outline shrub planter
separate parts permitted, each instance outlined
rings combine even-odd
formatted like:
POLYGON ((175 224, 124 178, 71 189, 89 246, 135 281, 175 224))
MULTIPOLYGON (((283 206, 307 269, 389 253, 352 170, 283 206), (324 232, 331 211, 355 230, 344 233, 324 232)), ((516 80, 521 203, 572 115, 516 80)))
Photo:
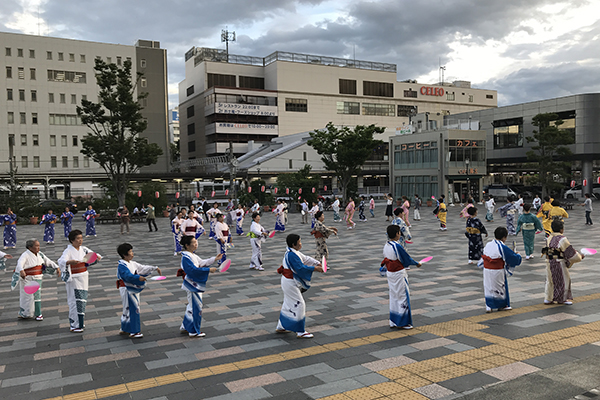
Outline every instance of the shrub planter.
POLYGON ((38 217, 33 216, 35 217, 29 217, 30 224, 34 225, 38 224, 38 217))
POLYGON ((427 207, 432 207, 432 200, 427 200, 426 205, 427 203, 427 207))

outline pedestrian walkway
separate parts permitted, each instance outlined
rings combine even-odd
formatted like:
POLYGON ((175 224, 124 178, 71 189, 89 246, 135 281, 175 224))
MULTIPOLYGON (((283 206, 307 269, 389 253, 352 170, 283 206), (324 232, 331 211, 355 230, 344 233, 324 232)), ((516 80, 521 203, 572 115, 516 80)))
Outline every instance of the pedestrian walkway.
MULTIPOLYGON (((180 257, 174 257, 166 219, 159 219, 159 232, 148 233, 142 225, 132 225, 131 235, 118 236, 118 226, 98 226, 98 237, 86 239, 83 244, 105 256, 103 262, 91 271, 85 334, 69 333, 64 285, 51 278, 44 281, 42 322, 17 320, 18 293, 9 291, 10 273, 0 275, 1 290, 0 352, 4 353, 0 368, 0 397, 15 399, 59 398, 64 399, 261 399, 379 399, 498 398, 502 392, 505 398, 540 398, 545 388, 566 387, 546 394, 545 399, 570 399, 600 386, 591 368, 600 362, 600 272, 593 256, 572 267, 574 306, 542 306, 545 271, 542 259, 526 260, 509 280, 512 311, 485 314, 480 270, 467 263, 467 243, 459 207, 449 207, 448 232, 440 232, 429 208, 422 209, 422 221, 412 224, 413 244, 407 249, 416 260, 432 254, 435 259, 410 273, 414 331, 389 330, 388 324, 387 281, 378 274, 386 224, 384 216, 358 224, 355 230, 340 230, 341 239, 329 238, 330 272, 315 275, 312 288, 304 294, 307 302, 307 330, 316 334, 314 339, 302 340, 274 333, 282 298, 277 270, 285 249, 285 233, 263 244, 265 271, 248 270, 250 247, 247 237, 234 237, 235 249, 231 249, 232 268, 225 274, 211 274, 204 297, 203 330, 208 336, 198 340, 178 333, 186 301, 179 278, 174 278, 180 257), (149 283, 141 296, 143 339, 134 340, 118 335, 121 303, 115 285, 116 247, 123 239, 133 244, 137 262, 159 265, 168 280, 149 283), (566 385, 561 385, 561 368, 564 376, 578 375, 566 385), (539 381, 550 381, 539 388, 539 381)), ((584 212, 567 220, 567 235, 576 248, 595 247, 596 226, 584 227, 584 212)), ((300 214, 290 214, 287 231, 301 234, 305 254, 312 255, 315 246, 306 226, 300 224, 300 214)), ((198 253, 205 258, 216 253, 216 242, 201 237, 198 253)), ((19 226, 19 248, 26 238, 43 231, 39 226, 19 226)), ((61 244, 41 246, 44 253, 55 260, 65 247, 61 244)), ((274 217, 266 212, 261 222, 269 230, 274 223, 274 217)), ((490 232, 503 222, 485 224, 490 232)), ((536 236, 536 250, 542 248, 543 239, 536 236)), ((326 213, 326 224, 331 224, 331 213, 326 213)), ((521 237, 517 237, 517 249, 522 248, 521 237)))

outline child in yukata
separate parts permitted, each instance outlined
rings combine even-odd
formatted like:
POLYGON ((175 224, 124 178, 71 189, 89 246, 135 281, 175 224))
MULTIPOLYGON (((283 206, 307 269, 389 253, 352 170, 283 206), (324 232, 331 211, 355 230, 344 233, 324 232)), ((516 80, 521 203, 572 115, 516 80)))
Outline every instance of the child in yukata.
POLYGON ((531 204, 523 204, 523 214, 519 218, 517 224, 517 235, 522 229, 523 240, 526 256, 526 260, 533 259, 534 244, 536 232, 540 232, 543 231, 543 227, 540 221, 537 217, 530 213, 531 208, 531 204))
POLYGON ((488 235, 487 230, 481 221, 477 217, 477 208, 473 206, 468 208, 467 211, 469 217, 466 222, 466 229, 465 236, 469 239, 468 264, 477 263, 483 254, 483 245, 482 234, 485 234, 486 238, 488 235))

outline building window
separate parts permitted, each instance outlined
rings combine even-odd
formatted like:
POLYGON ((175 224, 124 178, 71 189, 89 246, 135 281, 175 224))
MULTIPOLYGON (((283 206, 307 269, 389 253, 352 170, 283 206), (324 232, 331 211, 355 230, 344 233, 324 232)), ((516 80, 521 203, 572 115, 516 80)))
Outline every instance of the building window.
POLYGON ((79 116, 75 114, 49 114, 49 125, 59 125, 68 126, 81 125, 81 120, 79 116))
POLYGON ((53 56, 52 58, 52 53, 51 51, 47 51, 47 60, 52 60, 53 56))
POLYGON ((13 89, 7 89, 7 101, 12 101, 13 99, 13 89))
POLYGON ((342 94, 347 94, 356 95, 357 93, 357 85, 356 80, 340 79, 339 80, 339 93, 342 94))
POLYGON ((186 90, 186 95, 189 96, 193 94, 194 92, 194 85, 189 86, 186 90))
POLYGON ((35 146, 39 146, 39 136, 38 134, 34 134, 33 136, 32 134, 32 145, 35 146))
POLYGON ((289 159, 289 169, 293 169, 293 160, 291 159, 289 159))
POLYGON ((258 89, 264 89, 264 78, 260 77, 239 76, 239 88, 258 89))
POLYGON ((76 94, 71 94, 71 104, 77 104, 76 94))
POLYGON ((86 55, 84 54, 80 54, 80 63, 86 63, 86 55))
POLYGON ((395 116, 395 104, 386 104, 366 103, 362 103, 362 115, 386 116, 395 116))
POLYGON ((25 76, 24 73, 24 67, 18 67, 18 79, 25 79, 24 76, 25 76))
POLYGON ((84 168, 88 168, 90 167, 90 163, 89 160, 90 160, 88 156, 84 156, 83 162, 83 166, 84 168))
POLYGON ((285 101, 285 109, 286 111, 295 112, 308 112, 308 103, 307 99, 302 99, 286 98, 285 101))
POLYGON ((77 147, 78 145, 78 136, 72 136, 72 143, 74 147, 77 147))
POLYGON ((30 49, 29 52, 29 58, 30 58, 34 59, 35 57, 35 51, 34 49, 30 49))
POLYGON ((64 61, 64 53, 60 52, 58 52, 58 61, 64 61))
POLYGON ((36 80, 36 69, 34 68, 30 68, 30 80, 36 80))
POLYGON ((37 91, 35 90, 31 90, 31 101, 33 102, 37 102, 37 91))
POLYGON ((32 113, 32 124, 37 125, 38 123, 38 114, 36 113, 32 113))
POLYGON ((11 79, 12 77, 12 67, 8 66, 6 66, 6 78, 11 79))
POLYGON ((194 153, 196 150, 195 141, 189 141, 188 144, 188 153, 194 153))
POLYGON ((111 57, 107 57, 107 64, 111 64, 112 62, 112 58, 111 57))
POLYGON ((236 87, 236 75, 231 75, 217 74, 207 73, 208 89, 215 86, 226 87, 236 87))
POLYGON ((60 82, 75 83, 79 83, 86 84, 86 73, 84 72, 67 71, 61 70, 47 70, 47 80, 51 82, 60 82))
POLYGON ((358 102, 337 102, 337 114, 348 114, 359 115, 360 113, 360 103, 358 102))
POLYGON ((20 115, 20 124, 26 124, 26 114, 25 112, 21 112, 20 115))
POLYGON ((69 62, 75 62, 75 54, 73 53, 69 53, 69 62))
POLYGON ((21 146, 27 146, 27 135, 25 134, 23 134, 19 137, 21 137, 21 146))
POLYGON ((394 87, 393 83, 377 82, 363 81, 363 95, 366 96, 392 97, 394 92, 394 87))
POLYGON ((145 97, 139 98, 138 99, 138 100, 140 104, 143 108, 147 107, 148 103, 147 100, 148 100, 146 95, 145 97))
POLYGON ((121 56, 117 56, 116 59, 118 67, 119 66, 123 65, 122 64, 122 58, 121 56))
POLYGON ((83 101, 87 101, 87 95, 81 95, 81 100, 83 101))
POLYGON ((397 116, 400 117, 408 117, 415 116, 418 112, 418 108, 417 106, 407 105, 398 105, 397 108, 397 116))
POLYGON ((6 50, 5 55, 6 56, 11 56, 12 52, 10 47, 6 47, 5 50, 6 50))
POLYGON ((57 157, 55 156, 51 156, 51 168, 57 168, 57 157))
POLYGON ((187 118, 191 118, 192 117, 195 115, 195 110, 193 105, 187 108, 187 118))
POLYGON ((34 156, 33 159, 33 167, 36 168, 40 168, 40 157, 38 156, 34 156))
POLYGON ((189 135, 194 135, 195 133, 195 125, 193 122, 192 124, 188 124, 187 129, 188 136, 189 135))
POLYGON ((141 59, 140 62, 140 67, 142 68, 146 68, 147 64, 146 63, 146 59, 141 59))
POLYGON ((63 156, 62 159, 62 167, 64 168, 68 168, 68 158, 67 156, 63 156))
POLYGON ((307 152, 303 152, 303 161, 307 161, 307 152))
POLYGON ((23 89, 19 89, 19 101, 25 101, 25 90, 23 89))
POLYGON ((54 103, 54 93, 48 93, 48 102, 50 103, 54 103))
POLYGON ((62 92, 59 96, 61 105, 66 103, 66 95, 63 93, 62 92))
POLYGON ((446 92, 447 100, 450 101, 454 101, 455 99, 455 94, 454 92, 450 93, 451 92, 446 92))
POLYGON ((141 85, 142 88, 146 88, 147 86, 147 78, 143 77, 142 77, 140 81, 141 85))
POLYGON ((417 91, 415 91, 411 89, 407 90, 404 90, 404 97, 407 98, 417 98, 417 91))
POLYGON ((468 97, 468 101, 472 103, 474 101, 474 97, 473 95, 469 95, 468 97))
POLYGON ((523 117, 517 118, 493 121, 492 124, 494 128, 493 132, 494 136, 494 149, 505 148, 523 147, 523 117))
POLYGON ((75 168, 79 168, 79 160, 78 156, 74 156, 73 159, 73 163, 72 167, 75 168))
POLYGON ((126 57, 126 61, 132 62, 130 61, 132 61, 131 57, 126 57))
POLYGON ((49 143, 51 147, 55 147, 56 145, 56 135, 50 135, 49 142, 49 143))
POLYGON ((61 135, 61 146, 63 147, 67 147, 67 136, 65 135, 61 135))
POLYGON ((22 156, 21 159, 21 167, 24 168, 28 168, 28 157, 26 156, 22 156))
POLYGON ((14 112, 8 112, 7 116, 7 120, 8 124, 14 124, 14 112))
POLYGON ((17 49, 17 57, 23 57, 23 49, 17 49))
POLYGON ((486 99, 492 99, 495 97, 493 95, 489 94, 487 96, 486 94, 486 99))

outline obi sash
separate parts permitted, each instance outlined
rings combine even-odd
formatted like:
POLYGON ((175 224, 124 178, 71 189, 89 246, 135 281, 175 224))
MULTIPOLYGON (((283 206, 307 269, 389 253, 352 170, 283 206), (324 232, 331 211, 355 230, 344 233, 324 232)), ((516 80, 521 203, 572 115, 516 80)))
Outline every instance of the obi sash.
POLYGON ((381 266, 385 265, 386 269, 390 272, 397 272, 404 269, 404 267, 400 260, 391 260, 387 258, 383 258, 385 259, 381 262, 381 266))
POLYGON ((466 233, 471 234, 479 234, 481 233, 479 229, 472 227, 467 227, 466 229, 466 233))
POLYGON ((223 229, 222 234, 224 237, 228 237, 229 236, 229 232, 228 230, 224 230, 223 229))
POLYGON ((289 279, 293 279, 293 273, 290 269, 282 267, 284 266, 282 265, 277 269, 277 273, 281 274, 282 275, 286 278, 289 279))
POLYGON ((193 226, 186 226, 185 231, 186 232, 196 232, 196 228, 193 226))
POLYGON ((184 279, 185 279, 186 274, 182 268, 179 268, 176 274, 177 277, 181 276, 183 280, 184 279))
POLYGON ((311 230, 311 235, 314 235, 315 238, 322 238, 325 236, 319 231, 317 231, 313 230, 312 232, 311 230))
POLYGON ((486 255, 482 256, 484 262, 482 266, 486 269, 499 270, 504 269, 505 265, 504 259, 500 258, 493 259, 486 255))
POLYGON ((116 281, 116 286, 118 290, 121 287, 125 287, 125 284, 123 280, 121 279, 120 279, 116 281))
POLYGON ((43 273, 43 267, 42 265, 38 265, 33 267, 25 269, 24 270, 27 276, 40 275, 43 273))
POLYGON ((82 273, 87 271, 87 266, 82 262, 81 262, 74 265, 71 265, 71 273, 74 274, 82 273))

